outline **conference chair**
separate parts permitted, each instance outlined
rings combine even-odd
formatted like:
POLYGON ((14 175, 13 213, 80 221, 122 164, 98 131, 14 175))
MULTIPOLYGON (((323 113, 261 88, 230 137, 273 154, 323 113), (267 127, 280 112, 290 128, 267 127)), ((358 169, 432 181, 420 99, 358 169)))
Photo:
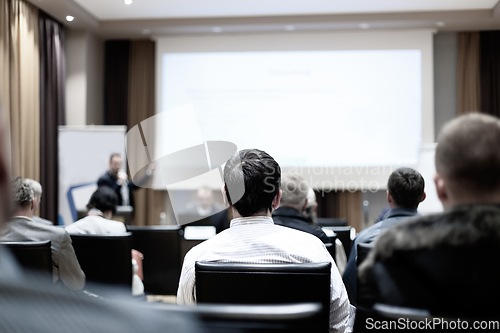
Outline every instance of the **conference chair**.
MULTIPOLYGON (((359 280, 357 276, 356 289, 356 304, 358 308, 365 306, 369 306, 368 304, 371 302, 372 296, 368 294, 369 288, 366 288, 359 280)), ((357 252, 356 265, 359 267, 361 263, 365 260, 369 253, 373 248, 374 244, 365 244, 361 243, 357 245, 357 252)), ((359 274, 359 268, 358 272, 359 274)))
POLYGON ((209 333, 272 333, 276 332, 299 333, 311 333, 322 332, 322 330, 315 329, 315 324, 320 316, 322 307, 320 303, 301 303, 281 305, 238 305, 200 304, 196 306, 181 306, 169 304, 148 303, 141 306, 154 311, 159 311, 167 316, 175 316, 188 314, 197 319, 204 332, 209 333))
POLYGON ((109 295, 114 295, 119 289, 130 296, 132 285, 132 263, 131 253, 132 235, 129 231, 127 234, 120 235, 104 234, 106 235, 84 234, 71 234, 72 243, 78 260, 82 269, 86 276, 86 281, 85 290, 104 297, 109 292, 105 287, 110 289, 109 295))
POLYGON ((215 262, 195 262, 196 286, 196 297, 198 303, 234 304, 284 304, 308 302, 320 303, 322 307, 318 320, 311 324, 310 330, 327 332, 329 324, 330 282, 331 262, 294 264, 290 263, 272 264, 258 264, 215 262))
POLYGON ((347 220, 344 218, 316 218, 315 220, 315 224, 316 223, 322 227, 327 226, 346 226, 347 224, 347 220))
POLYGON ((352 242, 354 238, 355 233, 355 229, 353 227, 349 226, 326 226, 322 228, 325 229, 330 230, 336 233, 338 238, 342 243, 343 244, 346 255, 348 259, 351 251, 352 242))
POLYGON ((146 294, 167 295, 175 295, 177 291, 181 268, 182 259, 181 256, 181 226, 171 225, 173 226, 127 226, 127 228, 132 234, 132 248, 141 252, 144 256, 143 264, 144 286, 146 294))
POLYGON ((335 243, 334 242, 332 243, 325 243, 325 246, 327 250, 330 254, 333 260, 335 260, 336 251, 335 247, 335 243))
POLYGON ((35 271, 42 274, 48 281, 52 282, 52 264, 51 241, 47 240, 48 241, 30 241, 8 242, 0 242, 0 246, 8 249, 16 259, 22 268, 31 271, 35 271))

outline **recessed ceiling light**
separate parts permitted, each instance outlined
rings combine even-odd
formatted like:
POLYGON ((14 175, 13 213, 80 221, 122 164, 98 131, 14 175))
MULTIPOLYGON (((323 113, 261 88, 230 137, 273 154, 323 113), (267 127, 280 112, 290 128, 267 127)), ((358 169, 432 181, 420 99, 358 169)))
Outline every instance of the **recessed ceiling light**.
POLYGON ((285 25, 285 30, 290 31, 292 31, 296 29, 295 26, 291 25, 287 25, 286 27, 285 25))
POLYGON ((219 33, 223 31, 224 30, 220 27, 213 27, 212 30, 213 33, 219 33))
POLYGON ((152 31, 149 29, 143 29, 142 32, 144 34, 148 34, 152 31))
POLYGON ((436 22, 436 26, 441 27, 445 26, 445 23, 443 22, 436 22))
POLYGON ((359 23, 359 28, 364 29, 369 29, 370 27, 371 26, 367 23, 361 23, 360 25, 359 23))
POLYGON ((132 0, 124 0, 124 2, 127 6, 128 5, 132 4, 132 0))
POLYGON ((66 18, 66 20, 70 22, 74 20, 74 17, 70 15, 67 15, 66 18))

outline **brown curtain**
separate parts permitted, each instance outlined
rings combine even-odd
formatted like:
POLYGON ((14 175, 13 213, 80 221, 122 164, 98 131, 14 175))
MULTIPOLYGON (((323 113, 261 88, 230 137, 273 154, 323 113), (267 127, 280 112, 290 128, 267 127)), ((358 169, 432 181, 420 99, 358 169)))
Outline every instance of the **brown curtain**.
POLYGON ((460 115, 471 112, 477 112, 481 110, 481 106, 480 102, 481 98, 480 77, 480 36, 479 32, 461 32, 458 36, 458 58, 457 81, 457 114, 460 115))
POLYGON ((361 192, 359 191, 352 192, 344 191, 327 191, 329 192, 316 191, 316 199, 318 203, 317 214, 318 217, 322 217, 343 218, 347 219, 348 225, 354 227, 358 232, 361 231, 362 213, 362 207, 361 192))
MULTIPOLYGON (((128 128, 131 129, 142 121, 154 115, 155 113, 154 101, 155 81, 155 43, 151 41, 132 41, 130 45, 128 97, 128 128)), ((134 192, 135 213, 134 220, 134 224, 139 225, 155 225, 159 224, 160 218, 160 213, 162 212, 165 200, 164 195, 165 191, 158 191, 150 189, 140 189, 134 192)))
POLYGON ((482 112, 500 117, 500 31, 485 31, 480 32, 481 44, 481 64, 480 68, 481 76, 481 110, 482 112))
POLYGON ((40 107, 39 102, 39 44, 38 21, 38 9, 25 1, 17 0, 0 0, 2 10, 1 35, 0 48, 2 72, 2 100, 5 120, 10 127, 10 135, 12 151, 12 166, 13 174, 32 179, 39 180, 39 127, 39 113, 40 107))
POLYGON ((40 52, 40 174, 40 182, 43 187, 43 197, 40 208, 40 216, 57 223, 58 209, 58 126, 65 124, 65 103, 64 99, 65 93, 65 63, 64 40, 64 30, 62 25, 46 14, 40 11, 39 16, 40 52))
POLYGON ((104 103, 104 125, 127 125, 128 99, 129 61, 130 41, 127 40, 105 41, 105 62, 104 103))

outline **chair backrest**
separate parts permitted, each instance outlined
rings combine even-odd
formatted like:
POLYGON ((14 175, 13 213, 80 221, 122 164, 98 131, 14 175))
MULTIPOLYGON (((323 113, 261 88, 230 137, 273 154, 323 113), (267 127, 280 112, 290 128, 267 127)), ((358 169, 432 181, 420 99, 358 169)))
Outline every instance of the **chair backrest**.
POLYGON ((165 315, 174 316, 177 314, 191 314, 199 320, 201 326, 206 333, 251 333, 255 332, 262 333, 272 332, 313 333, 326 332, 318 328, 316 324, 320 317, 321 313, 321 304, 317 303, 303 303, 283 305, 232 305, 202 304, 195 307, 191 306, 181 306, 169 304, 148 303, 144 306, 153 311, 159 311, 165 315))
POLYGON ((4 242, 0 242, 1 246, 8 248, 17 260, 20 265, 25 269, 34 270, 45 273, 51 273, 46 275, 52 280, 52 264, 51 241, 47 240, 48 241, 34 241, 4 242))
MULTIPOLYGON (((132 235, 129 231, 127 234, 119 235, 108 234, 104 235, 86 234, 71 234, 74 249, 80 265, 86 276, 86 282, 91 282, 119 287, 123 287, 131 290, 132 282, 132 262, 131 251, 132 235)), ((97 295, 102 289, 96 289, 91 285, 86 284, 86 289, 92 292, 96 290, 97 295)))
POLYGON ((315 220, 315 224, 316 223, 323 227, 324 226, 346 226, 347 224, 347 220, 344 218, 316 218, 315 220))
POLYGON ((177 291, 181 268, 181 226, 151 226, 145 227, 131 226, 127 226, 128 230, 132 233, 132 248, 141 252, 144 256, 143 264, 144 286, 147 293, 162 295, 175 295, 177 291))
POLYGON ((330 254, 333 260, 335 260, 336 253, 335 244, 336 243, 326 243, 324 244, 327 250, 330 254))
POLYGON ((373 244, 359 243, 361 244, 357 244, 357 256, 356 263, 358 267, 364 260, 365 260, 369 253, 373 248, 373 244))
POLYGON ((336 233, 338 238, 342 243, 343 244, 346 255, 348 259, 351 251, 352 241, 351 233, 353 228, 350 226, 327 226, 322 228, 326 229, 331 230, 335 232, 336 233))
POLYGON ((307 263, 257 264, 210 262, 195 262, 196 278, 196 295, 198 303, 239 304, 283 304, 305 302, 318 302, 322 305, 321 318, 316 324, 326 332, 329 324, 331 262, 317 263, 307 263))

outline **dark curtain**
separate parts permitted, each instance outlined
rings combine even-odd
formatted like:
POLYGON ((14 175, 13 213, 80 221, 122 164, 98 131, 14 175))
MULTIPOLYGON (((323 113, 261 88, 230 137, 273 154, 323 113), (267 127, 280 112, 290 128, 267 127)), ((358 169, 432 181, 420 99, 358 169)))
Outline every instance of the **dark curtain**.
POLYGON ((317 211, 317 217, 321 217, 340 218, 339 213, 339 197, 338 192, 334 191, 335 190, 329 191, 323 191, 319 190, 315 191, 316 196, 316 200, 318 204, 317 211))
POLYGON ((64 34, 63 26, 45 13, 40 10, 39 15, 39 39, 40 61, 40 182, 43 188, 43 194, 40 209, 41 216, 57 224, 58 208, 58 126, 65 124, 65 67, 64 34))
POLYGON ((105 41, 105 63, 104 102, 104 125, 127 125, 128 97, 129 63, 130 41, 126 40, 119 40, 115 41, 105 41))
POLYGON ((480 63, 481 91, 481 111, 488 114, 494 115, 498 117, 500 116, 500 31, 480 31, 481 45, 481 59, 480 63))

